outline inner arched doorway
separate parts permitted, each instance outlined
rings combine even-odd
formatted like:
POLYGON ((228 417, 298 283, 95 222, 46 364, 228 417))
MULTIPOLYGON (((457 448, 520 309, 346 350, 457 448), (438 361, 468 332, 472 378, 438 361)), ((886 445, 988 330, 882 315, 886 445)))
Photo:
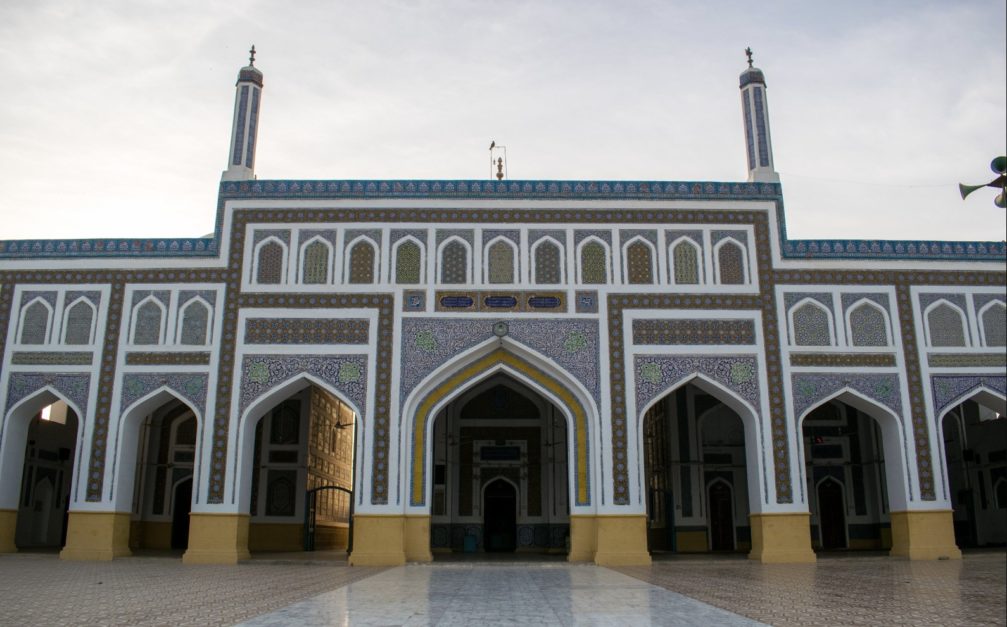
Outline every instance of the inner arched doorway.
POLYGON ((58 400, 45 406, 30 419, 24 444, 24 459, 21 476, 21 488, 14 541, 18 549, 60 549, 65 543, 79 421, 76 413, 64 402, 58 400))
MULTIPOLYGON (((896 419, 871 403, 848 391, 813 407, 801 418, 805 484, 809 507, 812 545, 818 551, 845 550, 878 550, 892 548, 890 513, 894 507, 889 498, 891 481, 898 483, 900 475, 889 477, 892 467, 899 468, 898 457, 888 464, 885 452, 898 452, 897 444, 885 441, 889 436, 883 429, 885 423, 895 427, 896 419)), ((900 498, 902 489, 894 495, 900 498)))
POLYGON ((725 392, 709 384, 702 386, 694 382, 678 386, 650 406, 643 418, 643 444, 649 551, 653 554, 668 552, 747 551, 751 550, 751 530, 749 522, 749 464, 745 424, 739 413, 722 400, 725 392))
POLYGON ((989 394, 980 393, 953 406, 942 418, 943 450, 946 472, 946 493, 953 510, 955 543, 960 547, 1002 546, 1007 544, 1007 418, 1002 413, 1004 401, 989 394))
POLYGON ((570 529, 569 525, 567 420, 555 405, 522 382, 503 372, 488 377, 445 406, 436 414, 432 436, 433 483, 432 487, 430 548, 433 554, 487 552, 566 553, 570 529))
POLYGON ((188 546, 189 516, 192 506, 192 491, 199 438, 199 421, 192 408, 168 392, 163 392, 127 412, 125 420, 129 425, 130 440, 136 438, 134 445, 124 437, 123 448, 135 446, 136 456, 135 475, 133 479, 132 510, 129 544, 131 549, 168 550, 185 550, 188 546))
POLYGON ((248 549, 252 552, 275 552, 317 550, 349 550, 352 542, 351 524, 353 511, 355 449, 358 417, 353 407, 342 398, 311 379, 305 377, 285 383, 265 396, 245 414, 242 425, 240 501, 243 511, 250 515, 248 549))

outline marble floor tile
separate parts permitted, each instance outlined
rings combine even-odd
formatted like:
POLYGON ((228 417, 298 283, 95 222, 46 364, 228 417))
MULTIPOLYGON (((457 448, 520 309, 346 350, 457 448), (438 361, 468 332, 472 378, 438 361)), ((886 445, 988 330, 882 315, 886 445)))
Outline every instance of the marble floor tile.
POLYGON ((247 621, 243 625, 250 627, 289 625, 434 625, 442 627, 537 625, 601 626, 662 625, 681 625, 738 626, 759 624, 744 617, 601 567, 590 565, 551 564, 467 564, 446 563, 429 565, 412 564, 388 570, 335 591, 324 593, 247 621))

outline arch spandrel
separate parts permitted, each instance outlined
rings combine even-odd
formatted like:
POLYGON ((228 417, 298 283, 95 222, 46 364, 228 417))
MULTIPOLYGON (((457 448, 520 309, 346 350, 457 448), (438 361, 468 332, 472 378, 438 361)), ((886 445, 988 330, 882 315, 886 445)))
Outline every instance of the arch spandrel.
POLYGON ((497 348, 461 367, 427 393, 417 399, 409 432, 410 455, 409 500, 411 506, 422 506, 426 504, 427 464, 430 428, 437 412, 449 401, 480 381, 498 372, 509 373, 556 403, 571 422, 569 426, 574 438, 575 478, 574 503, 578 506, 590 505, 589 419, 588 408, 567 385, 517 354, 501 347, 497 348))
POLYGON ((840 391, 848 388, 883 406, 900 418, 903 414, 903 401, 900 390, 899 374, 881 373, 864 374, 854 373, 804 373, 791 375, 793 398, 793 411, 795 416, 801 416, 814 406, 821 404, 825 399, 833 397, 840 391))
POLYGON ((941 417, 948 409, 979 392, 985 392, 994 396, 998 395, 1002 403, 1007 394, 1007 377, 994 375, 942 375, 931 377, 935 417, 941 417))
POLYGON ((10 374, 4 413, 5 417, 20 402, 26 398, 43 389, 50 388, 63 396, 76 407, 82 420, 87 415, 91 374, 26 373, 16 372, 10 374))
POLYGON ((147 396, 152 392, 163 387, 169 389, 187 402, 201 415, 205 412, 208 383, 208 375, 201 373, 133 373, 124 375, 121 396, 120 407, 129 409, 139 400, 147 396))
POLYGON ((281 384, 303 375, 308 374, 324 382, 339 394, 345 397, 362 412, 367 412, 367 377, 368 359, 366 355, 246 355, 243 360, 238 415, 244 415, 247 409, 258 399, 281 384))

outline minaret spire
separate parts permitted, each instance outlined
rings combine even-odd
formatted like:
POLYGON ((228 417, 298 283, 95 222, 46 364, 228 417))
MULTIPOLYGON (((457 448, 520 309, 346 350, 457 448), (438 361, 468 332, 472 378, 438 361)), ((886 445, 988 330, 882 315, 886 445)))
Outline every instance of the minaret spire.
POLYGON ((237 82, 228 167, 223 173, 222 180, 246 180, 254 178, 254 163, 260 102, 263 85, 263 73, 254 66, 255 56, 255 45, 249 51, 249 65, 239 71, 237 82))
POLYGON ((763 72, 753 65, 753 54, 750 47, 745 50, 749 67, 740 75, 740 84, 748 163, 748 181, 753 182, 779 182, 779 176, 775 169, 773 158, 766 92, 766 84, 763 72))

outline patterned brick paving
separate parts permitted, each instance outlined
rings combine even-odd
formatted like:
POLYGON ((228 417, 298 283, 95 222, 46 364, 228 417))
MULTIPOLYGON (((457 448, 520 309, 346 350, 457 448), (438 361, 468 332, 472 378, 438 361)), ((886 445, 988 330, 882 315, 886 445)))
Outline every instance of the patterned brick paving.
POLYGON ((650 567, 622 567, 615 570, 647 582, 759 621, 775 625, 1007 625, 1007 554, 999 551, 969 553, 960 561, 910 561, 881 556, 820 557, 814 565, 765 565, 744 559, 682 558, 654 562, 650 567))
POLYGON ((39 626, 74 625, 229 625, 374 575, 384 569, 348 567, 345 561, 303 561, 255 560, 235 566, 184 565, 177 557, 134 557, 105 562, 69 562, 59 560, 55 554, 0 554, 0 625, 39 626))

